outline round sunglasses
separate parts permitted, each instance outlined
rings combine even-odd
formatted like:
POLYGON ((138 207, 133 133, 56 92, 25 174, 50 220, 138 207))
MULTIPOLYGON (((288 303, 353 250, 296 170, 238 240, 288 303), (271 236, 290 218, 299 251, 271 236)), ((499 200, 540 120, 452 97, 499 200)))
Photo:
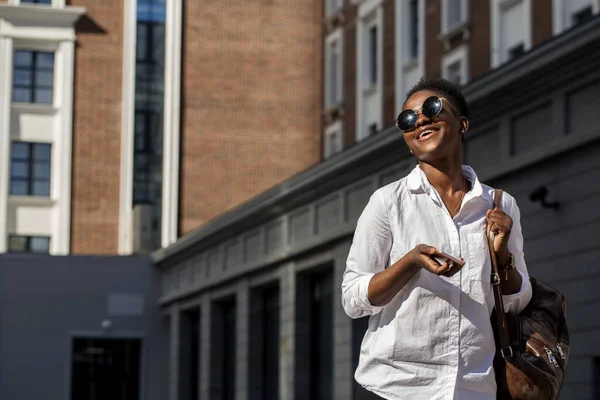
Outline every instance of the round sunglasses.
POLYGON ((419 114, 422 114, 429 118, 439 115, 443 109, 443 101, 445 100, 454 109, 453 105, 449 101, 444 98, 441 98, 437 96, 431 96, 423 102, 421 109, 417 110, 404 110, 399 115, 396 122, 396 126, 401 130, 406 131, 414 128, 418 120, 419 114))

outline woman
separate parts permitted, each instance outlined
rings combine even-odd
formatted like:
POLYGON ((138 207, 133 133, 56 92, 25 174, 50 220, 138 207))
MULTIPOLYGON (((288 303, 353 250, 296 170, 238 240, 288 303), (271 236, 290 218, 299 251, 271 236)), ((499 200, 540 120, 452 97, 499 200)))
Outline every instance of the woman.
POLYGON ((422 79, 408 94, 397 123, 411 152, 418 159, 418 165, 406 177, 375 191, 358 221, 342 284, 342 302, 346 313, 352 318, 370 316, 369 325, 361 346, 360 361, 354 377, 361 386, 359 399, 496 399, 496 387, 493 366, 495 347, 490 317, 494 304, 491 282, 491 263, 486 238, 487 225, 495 234, 494 249, 500 266, 505 312, 521 312, 531 299, 532 291, 524 258, 519 209, 513 197, 504 192, 500 209, 493 210, 493 189, 481 183, 472 168, 463 165, 462 140, 469 127, 467 104, 458 87, 445 80, 422 79), (441 258, 440 251, 465 261, 462 268, 441 258))

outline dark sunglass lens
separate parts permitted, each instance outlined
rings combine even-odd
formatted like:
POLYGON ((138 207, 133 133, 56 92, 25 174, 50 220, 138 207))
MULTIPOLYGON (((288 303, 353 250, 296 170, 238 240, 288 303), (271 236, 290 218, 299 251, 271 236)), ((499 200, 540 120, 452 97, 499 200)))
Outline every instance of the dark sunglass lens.
POLYGON ((442 109, 442 100, 436 96, 433 96, 428 98, 424 101, 422 110, 424 115, 430 118, 440 113, 442 109))
POLYGON ((412 128, 416 124, 418 117, 416 113, 412 110, 404 110, 399 116, 397 121, 398 125, 398 127, 402 130, 408 130, 412 128))

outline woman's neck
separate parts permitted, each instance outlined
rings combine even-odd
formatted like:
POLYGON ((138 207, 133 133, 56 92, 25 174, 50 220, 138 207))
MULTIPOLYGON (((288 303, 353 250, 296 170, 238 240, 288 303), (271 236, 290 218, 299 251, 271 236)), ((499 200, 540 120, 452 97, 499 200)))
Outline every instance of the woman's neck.
POLYGON ((419 161, 419 165, 421 169, 427 177, 431 185, 441 194, 446 194, 451 195, 459 191, 465 190, 465 179, 462 172, 462 163, 456 163, 456 162, 445 164, 438 163, 434 164, 419 161))

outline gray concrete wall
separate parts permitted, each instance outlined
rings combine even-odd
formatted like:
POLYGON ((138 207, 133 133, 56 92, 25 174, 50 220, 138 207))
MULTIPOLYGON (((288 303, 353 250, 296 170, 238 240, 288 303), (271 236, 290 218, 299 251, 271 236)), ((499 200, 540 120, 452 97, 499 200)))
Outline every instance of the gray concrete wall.
POLYGON ((600 382, 594 382, 594 368, 600 356, 600 269, 597 264, 600 256, 600 243, 597 233, 600 229, 600 141, 575 150, 493 182, 495 186, 503 188, 515 196, 521 209, 524 240, 524 250, 530 274, 551 285, 566 295, 568 304, 567 321, 569 325, 571 338, 571 351, 565 386, 560 398, 578 400, 593 399, 594 384, 600 386, 600 382), (532 203, 529 199, 529 194, 540 185, 546 185, 549 191, 548 201, 559 201, 560 209, 556 210, 542 208, 538 203, 532 203))
POLYGON ((167 397, 168 327, 156 306, 155 273, 149 259, 130 257, 62 257, 2 254, 0 260, 0 399, 26 399, 64 400, 70 399, 70 379, 71 339, 73 335, 105 337, 142 337, 142 395, 149 400, 163 400, 167 397), (143 313, 136 315, 136 310, 126 310, 123 303, 109 306, 109 294, 129 294, 139 296, 143 299, 143 313), (104 333, 100 324, 104 319, 112 320, 112 329, 104 333))

